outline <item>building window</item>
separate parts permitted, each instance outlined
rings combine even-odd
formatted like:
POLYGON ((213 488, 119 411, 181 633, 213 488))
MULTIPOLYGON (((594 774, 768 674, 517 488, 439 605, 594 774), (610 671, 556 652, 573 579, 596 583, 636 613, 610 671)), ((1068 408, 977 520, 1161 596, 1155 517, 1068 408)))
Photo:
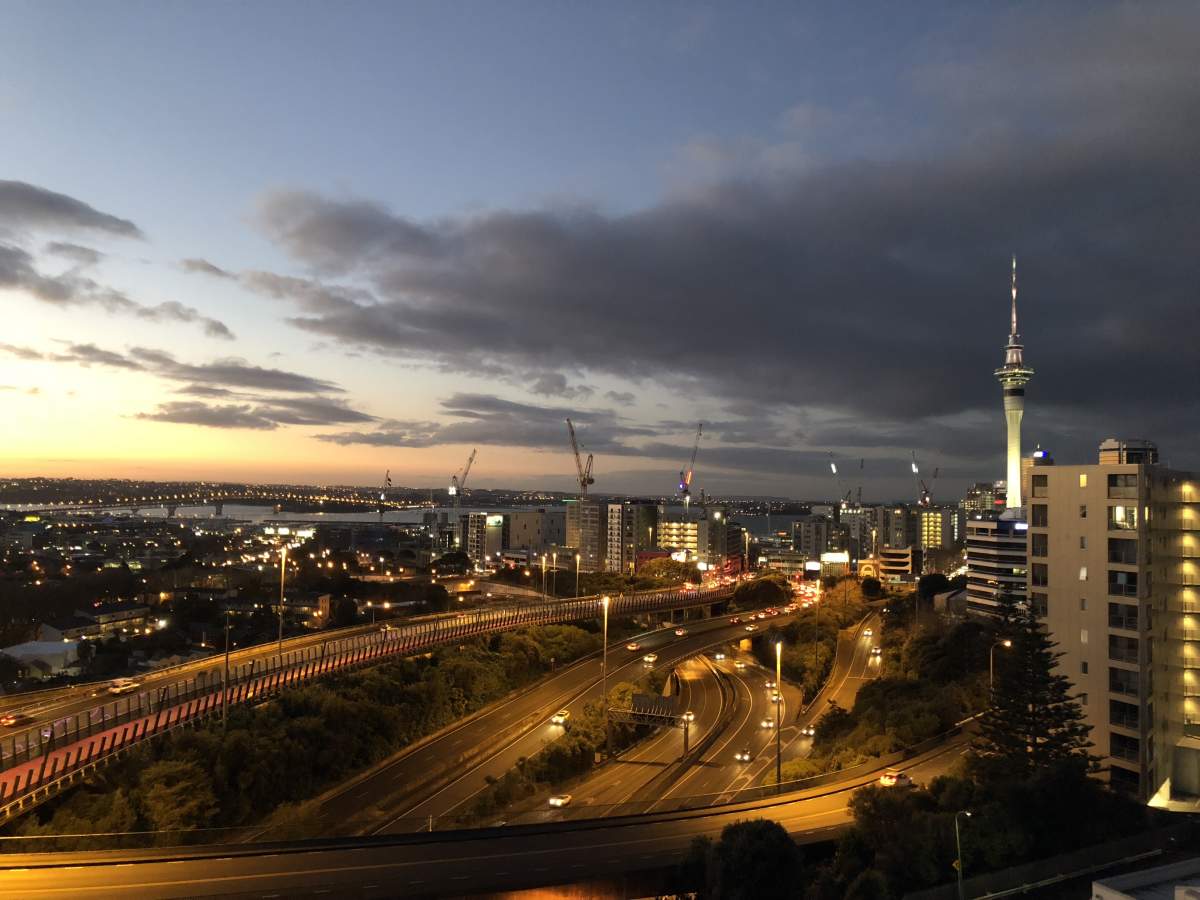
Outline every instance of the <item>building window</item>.
POLYGON ((1114 766, 1109 769, 1110 787, 1114 790, 1126 794, 1137 795, 1140 788, 1140 778, 1138 773, 1118 766, 1114 766))
POLYGON ((1138 495, 1137 490, 1137 473, 1128 474, 1108 474, 1107 479, 1108 497, 1114 499, 1136 499, 1138 495))
POLYGON ((1033 504, 1031 507, 1031 520, 1030 525, 1034 527, 1039 527, 1043 528, 1048 527, 1048 506, 1044 504, 1033 504))
POLYGON ((1044 474, 1036 474, 1032 476, 1032 497, 1046 497, 1048 489, 1048 476, 1044 474))
POLYGON ((1129 565, 1137 565, 1138 555, 1138 545, 1136 540, 1108 538, 1108 562, 1129 565))
POLYGON ((1080 488, 1087 488, 1087 473, 1080 473, 1078 479, 1080 488))
POLYGON ((1087 566, 1081 566, 1079 572, 1079 581, 1087 581, 1088 577, 1088 573, 1087 566))
POLYGON ((1048 586, 1048 568, 1046 564, 1042 563, 1034 563, 1031 567, 1031 583, 1035 586, 1048 586))
POLYGON ((1087 506, 1082 503, 1079 507, 1079 514, 1080 518, 1087 518, 1087 506))
POLYGON ((1081 550, 1087 550, 1087 536, 1080 536, 1079 545, 1081 550))
POLYGON ((1139 725, 1139 707, 1133 704, 1116 700, 1110 700, 1110 724, 1138 731, 1139 725))
POLYGON ((1137 631, 1138 627, 1138 607, 1128 604, 1109 602, 1108 607, 1108 615, 1109 627, 1137 631))
POLYGON ((1136 530, 1138 525, 1137 506, 1113 505, 1108 507, 1108 530, 1136 530))
POLYGON ((1048 555, 1048 535, 1045 533, 1032 533, 1030 536, 1030 555, 1037 557, 1044 557, 1048 555))
POLYGON ((1088 644, 1088 633, 1087 629, 1080 629, 1080 644, 1088 644))
POLYGON ((1086 675, 1089 673, 1088 665, 1088 661, 1081 661, 1080 668, 1081 674, 1086 675))
POLYGON ((1045 618, 1048 614, 1048 598, 1046 594, 1040 593, 1030 593, 1030 599, 1031 607, 1034 615, 1041 618, 1045 618))
POLYGON ((1085 692, 1078 695, 1079 704, 1082 706, 1087 706, 1089 697, 1087 692, 1085 692))
POLYGON ((1139 760, 1140 741, 1136 738, 1110 732, 1110 756, 1117 758, 1135 762, 1139 760))
POLYGON ((1138 573, 1108 570, 1108 594, 1114 596, 1138 597, 1138 573))
POLYGON ((1132 671, 1109 667, 1109 693, 1116 693, 1138 697, 1139 685, 1139 675, 1138 671, 1132 671))
POLYGON ((1082 612, 1087 610, 1087 598, 1081 598, 1080 601, 1080 607, 1079 607, 1082 612))
POLYGON ((1138 663, 1138 638, 1110 634, 1108 638, 1109 652, 1108 656, 1110 660, 1134 664, 1138 663))

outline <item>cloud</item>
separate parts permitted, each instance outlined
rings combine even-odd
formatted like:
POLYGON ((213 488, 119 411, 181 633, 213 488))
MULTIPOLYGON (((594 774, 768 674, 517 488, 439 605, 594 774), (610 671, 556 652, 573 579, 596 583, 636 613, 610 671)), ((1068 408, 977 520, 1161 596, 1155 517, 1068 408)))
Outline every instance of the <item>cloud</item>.
POLYGON ((584 385, 569 386, 566 376, 557 372, 546 372, 539 374, 531 374, 532 382, 528 384, 528 390, 535 395, 562 397, 569 399, 584 399, 594 395, 594 389, 584 385))
POLYGON ((94 265, 102 260, 105 255, 95 249, 72 243, 55 241, 45 244, 44 252, 64 257, 73 261, 80 266, 94 265))
POLYGON ((630 406, 635 402, 636 398, 632 392, 619 392, 610 390, 604 393, 605 398, 613 402, 623 406, 630 406))
POLYGON ((0 227, 18 230, 75 230, 88 230, 122 237, 143 238, 143 233, 133 222, 100 211, 77 199, 20 181, 0 180, 0 227))
POLYGON ((219 428, 254 429, 273 429, 281 425, 323 426, 369 422, 375 418, 350 408, 344 401, 324 398, 299 399, 295 398, 273 398, 269 400, 261 399, 256 403, 210 404, 199 401, 170 401, 161 404, 154 412, 137 414, 136 419, 219 428))
MULTIPOLYGON (((1052 420, 1113 421, 1115 430, 1142 433, 1156 423, 1144 399, 1173 412, 1158 438, 1200 462, 1196 399, 1176 386, 1195 382, 1195 286, 1200 280, 1192 233, 1200 211, 1194 152, 1200 141, 1200 79, 1194 78, 1200 8, 1173 5, 1146 15, 1129 8, 1015 13, 1015 27, 998 29, 995 43, 948 69, 932 62, 911 74, 908 102, 945 126, 918 152, 780 167, 763 174, 692 186, 634 213, 611 214, 583 208, 491 211, 423 223, 372 200, 290 191, 265 194, 255 216, 264 234, 319 278, 276 289, 295 304, 297 328, 355 348, 461 368, 461 360, 515 377, 530 371, 644 379, 704 402, 770 407, 801 450, 826 451, 825 439, 865 448, 890 440, 892 452, 970 453, 985 477, 1003 453, 998 387, 993 377, 1007 333, 1009 254, 1019 256, 1021 320, 1027 359, 1038 372, 1028 389, 1029 403, 1055 413, 1035 439, 1061 436, 1069 453, 1090 458, 1095 435, 1085 441, 1052 420)), ((793 128, 828 124, 814 109, 796 106, 786 120, 793 128)), ((547 396, 568 382, 563 375, 533 382, 547 396)))
POLYGON ((197 258, 188 258, 180 261, 180 267, 186 271, 191 272, 205 274, 224 279, 233 279, 237 277, 234 274, 225 270, 206 260, 197 258))
POLYGON ((31 348, 13 345, 4 343, 0 343, 0 351, 11 356, 21 359, 28 360, 39 360, 44 358, 44 354, 31 348))
POLYGON ((223 323, 218 320, 201 315, 197 310, 174 301, 168 301, 152 307, 143 307, 136 312, 139 317, 159 321, 176 321, 188 323, 198 323, 202 325, 206 334, 212 337, 231 340, 235 337, 231 330, 223 323))

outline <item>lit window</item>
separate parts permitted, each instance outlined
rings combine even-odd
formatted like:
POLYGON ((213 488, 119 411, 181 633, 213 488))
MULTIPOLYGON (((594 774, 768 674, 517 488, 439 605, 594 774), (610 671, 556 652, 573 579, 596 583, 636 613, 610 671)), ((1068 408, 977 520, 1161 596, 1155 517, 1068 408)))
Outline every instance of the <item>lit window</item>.
POLYGON ((1085 629, 1081 629, 1080 634, 1080 644, 1088 644, 1088 631, 1085 629))
POLYGON ((1079 473, 1079 488, 1087 488, 1087 473, 1079 473))
POLYGON ((1079 573, 1079 581, 1086 581, 1088 576, 1087 570, 1087 566, 1081 566, 1079 573))

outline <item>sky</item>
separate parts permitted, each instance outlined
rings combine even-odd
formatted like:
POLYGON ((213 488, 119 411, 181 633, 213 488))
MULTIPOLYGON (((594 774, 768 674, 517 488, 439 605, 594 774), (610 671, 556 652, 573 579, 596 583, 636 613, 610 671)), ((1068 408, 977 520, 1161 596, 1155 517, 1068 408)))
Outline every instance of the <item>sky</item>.
POLYGON ((1186 3, 652 4, 7 2, 0 58, 0 474, 325 483, 444 485, 477 447, 473 486, 570 490, 575 478, 564 419, 573 419, 601 492, 669 494, 704 422, 693 490, 825 499, 862 485, 864 500, 916 499, 909 463, 914 453, 937 499, 955 500, 970 482, 1003 478, 1004 426, 996 369, 1008 336, 1010 258, 1018 257, 1020 329, 1034 377, 1026 392, 1025 447, 1045 446, 1062 462, 1089 462, 1105 436, 1153 438, 1170 465, 1199 467, 1200 269, 1200 7, 1186 3))

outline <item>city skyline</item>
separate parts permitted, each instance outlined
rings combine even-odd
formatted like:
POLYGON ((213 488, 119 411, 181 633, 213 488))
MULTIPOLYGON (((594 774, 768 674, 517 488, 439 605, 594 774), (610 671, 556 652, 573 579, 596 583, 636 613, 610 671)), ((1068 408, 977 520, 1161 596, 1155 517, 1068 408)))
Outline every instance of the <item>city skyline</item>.
POLYGON ((1025 445, 1046 444, 1062 462, 1083 461, 1105 436, 1154 438, 1173 465, 1198 465, 1189 385, 1195 356, 1186 343, 1196 265, 1186 237, 1199 197, 1190 169, 1197 133, 1191 41, 1200 19, 1192 7, 957 10, 933 5, 914 15, 877 7, 875 24, 836 11, 743 18, 730 11, 622 6, 588 16, 354 6, 354 14, 285 16, 274 3, 235 11, 144 7, 134 22, 107 21, 101 9, 15 3, 0 48, 6 140, 0 160, 0 298, 16 326, 0 340, 0 397, 9 427, 0 473, 325 483, 444 483, 477 445, 476 486, 570 491, 574 476, 563 419, 575 420, 603 492, 667 494, 687 456, 697 420, 705 423, 695 486, 719 494, 831 497, 830 451, 853 480, 862 457, 865 498, 891 501, 911 493, 910 452, 941 475, 935 493, 957 498, 971 481, 1004 478, 1003 423, 988 372, 1004 339, 1010 255, 1020 258, 1022 329, 1039 372, 1024 423, 1025 445), (37 48, 52 39, 95 78, 64 77, 37 48), (192 29, 227 32, 230 43, 191 40, 192 29), (278 38, 254 54, 260 33, 278 38), (304 61, 321 51, 319 74, 304 61))

